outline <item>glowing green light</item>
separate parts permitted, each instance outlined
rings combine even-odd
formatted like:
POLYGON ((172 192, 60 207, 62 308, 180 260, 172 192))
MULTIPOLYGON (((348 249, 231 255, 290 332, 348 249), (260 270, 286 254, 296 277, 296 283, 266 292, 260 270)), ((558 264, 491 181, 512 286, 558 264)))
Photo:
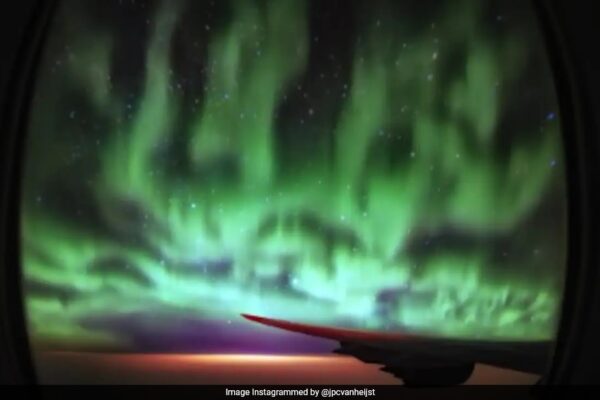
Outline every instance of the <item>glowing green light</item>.
MULTIPOLYGON (((258 5, 253 1, 232 2, 228 21, 212 29, 202 75, 206 85, 192 114, 185 112, 188 100, 174 89, 173 42, 186 5, 173 1, 162 2, 149 33, 141 92, 133 108, 106 77, 110 72, 117 34, 101 32, 75 39, 75 55, 53 79, 50 74, 52 56, 47 54, 38 87, 38 98, 67 97, 66 88, 84 94, 103 134, 82 134, 88 167, 79 178, 77 166, 64 161, 65 150, 81 139, 68 124, 66 136, 55 118, 64 112, 60 103, 32 109, 30 157, 26 168, 23 222, 24 279, 45 284, 28 292, 27 305, 32 334, 37 338, 102 343, 125 340, 116 332, 97 332, 79 322, 91 315, 137 312, 178 314, 231 319, 243 312, 302 321, 352 325, 372 329, 415 329, 458 337, 542 339, 552 337, 560 302, 564 247, 561 222, 540 233, 528 222, 552 195, 564 221, 560 171, 553 167, 560 154, 557 121, 542 126, 532 111, 529 123, 517 125, 524 135, 514 134, 507 111, 513 92, 526 65, 527 44, 518 35, 493 39, 483 34, 484 18, 470 2, 454 11, 442 10, 435 32, 429 30, 405 44, 401 24, 383 24, 375 17, 362 28, 351 59, 343 96, 324 85, 318 96, 340 105, 339 112, 322 115, 313 106, 306 111, 313 124, 279 118, 284 98, 293 97, 309 67, 311 47, 309 12, 305 2, 279 0, 258 5), (89 197, 96 221, 81 222, 74 207, 69 216, 41 206, 34 198, 64 174, 75 177, 67 183, 89 197), (433 249, 422 258, 414 254, 415 238, 451 229, 476 239, 474 246, 433 249), (543 254, 524 257, 522 247, 501 259, 497 239, 523 232, 543 254), (311 149, 295 159, 285 156, 282 147, 293 152, 295 144, 283 138, 283 131, 308 140, 311 149), (319 125, 331 127, 319 140, 307 134, 319 125), (164 152, 176 143, 184 143, 182 154, 164 152), (389 289, 397 299, 386 303, 379 298, 389 289), (228 161, 234 166, 227 173, 222 165, 228 161), (174 159, 184 167, 169 168, 174 159), (47 152, 36 142, 51 144, 47 152), (510 132, 509 145, 500 142, 510 132)), ((68 6, 63 5, 59 18, 69 18, 68 6)), ((552 91, 548 73, 540 83, 552 91)))

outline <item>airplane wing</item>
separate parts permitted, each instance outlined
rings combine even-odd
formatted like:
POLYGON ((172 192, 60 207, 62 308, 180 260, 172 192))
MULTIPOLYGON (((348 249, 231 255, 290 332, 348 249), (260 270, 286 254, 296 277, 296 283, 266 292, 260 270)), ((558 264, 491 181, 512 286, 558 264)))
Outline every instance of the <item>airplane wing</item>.
POLYGON ((379 332, 305 324, 246 314, 241 314, 245 319, 268 326, 327 339, 338 341, 340 346, 335 353, 353 356, 364 362, 383 365, 382 370, 402 379, 405 385, 454 385, 463 383, 471 376, 476 362, 530 373, 542 374, 547 364, 551 349, 551 341, 522 342, 510 341, 477 341, 431 337, 420 335, 400 333, 379 332))

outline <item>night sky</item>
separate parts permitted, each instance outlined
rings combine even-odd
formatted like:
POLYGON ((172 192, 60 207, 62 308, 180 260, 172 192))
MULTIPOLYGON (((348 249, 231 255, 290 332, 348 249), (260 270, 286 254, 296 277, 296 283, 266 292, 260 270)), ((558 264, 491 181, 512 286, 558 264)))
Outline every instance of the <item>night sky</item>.
POLYGON ((244 312, 305 322, 379 330, 415 330, 444 336, 486 339, 551 339, 559 311, 565 253, 565 206, 560 125, 552 78, 533 12, 521 1, 316 1, 62 1, 47 39, 31 108, 22 203, 23 282, 33 345, 60 350, 79 349, 142 352, 246 352, 311 353, 331 350, 331 343, 255 326, 238 316, 244 312))

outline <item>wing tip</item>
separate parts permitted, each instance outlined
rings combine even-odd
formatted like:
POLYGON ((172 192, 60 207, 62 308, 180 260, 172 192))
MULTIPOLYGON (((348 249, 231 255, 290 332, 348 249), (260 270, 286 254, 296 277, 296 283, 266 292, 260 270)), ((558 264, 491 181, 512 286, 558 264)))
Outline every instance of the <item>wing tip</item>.
POLYGON ((266 319, 263 317, 261 317, 256 315, 244 313, 239 314, 245 319, 255 322, 262 322, 266 319))
POLYGON ((411 335, 395 333, 375 332, 346 328, 342 328, 331 326, 325 326, 305 324, 286 320, 264 317, 246 313, 242 313, 241 316, 248 320, 259 324, 284 330, 292 332, 305 334, 331 340, 344 341, 362 341, 367 340, 384 341, 405 340, 411 337, 411 335))

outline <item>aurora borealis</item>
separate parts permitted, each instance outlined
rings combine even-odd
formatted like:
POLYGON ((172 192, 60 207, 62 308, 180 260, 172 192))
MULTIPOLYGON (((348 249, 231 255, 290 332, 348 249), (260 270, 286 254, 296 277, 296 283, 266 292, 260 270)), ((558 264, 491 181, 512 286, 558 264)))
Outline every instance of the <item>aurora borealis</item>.
POLYGON ((31 109, 22 203, 23 282, 32 340, 62 349, 80 346, 146 350, 133 331, 159 339, 189 328, 242 331, 250 325, 239 318, 241 312, 299 321, 382 330, 417 330, 446 336, 491 339, 551 339, 560 304, 565 253, 565 199, 558 111, 552 78, 532 11, 522 2, 447 1, 425 5, 418 1, 126 1, 65 1, 58 9, 41 64, 31 109))

